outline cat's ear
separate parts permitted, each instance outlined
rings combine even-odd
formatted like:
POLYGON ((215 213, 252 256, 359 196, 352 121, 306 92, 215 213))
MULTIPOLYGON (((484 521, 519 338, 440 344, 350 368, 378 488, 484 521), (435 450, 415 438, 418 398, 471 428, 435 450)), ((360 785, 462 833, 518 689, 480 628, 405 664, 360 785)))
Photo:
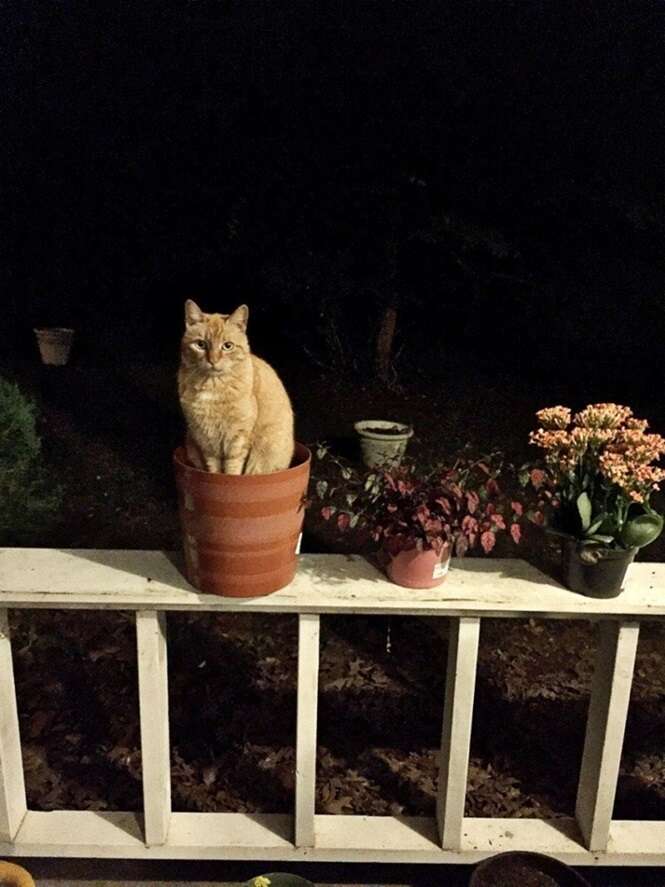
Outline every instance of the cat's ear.
POLYGON ((235 324, 244 332, 246 332, 249 312, 248 306, 243 304, 236 309, 228 318, 228 322, 235 324))
POLYGON ((189 299, 185 301, 185 323, 187 326, 201 322, 203 319, 203 313, 196 303, 193 300, 189 299))

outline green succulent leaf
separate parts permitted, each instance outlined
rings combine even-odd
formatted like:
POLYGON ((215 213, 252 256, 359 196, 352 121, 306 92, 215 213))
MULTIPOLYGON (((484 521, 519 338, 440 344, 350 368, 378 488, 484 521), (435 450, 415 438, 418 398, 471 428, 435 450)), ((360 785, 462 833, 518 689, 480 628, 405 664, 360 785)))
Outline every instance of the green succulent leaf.
POLYGON ((586 533, 590 528, 591 524, 592 508, 592 504, 588 493, 584 490, 577 498, 576 502, 578 513, 580 517, 582 528, 586 533))
POLYGON ((650 513, 640 514, 626 521, 621 532, 621 541, 626 548, 640 548, 650 544, 657 539, 663 529, 664 521, 661 515, 652 512, 650 513))
POLYGON ((603 513, 590 525, 587 531, 587 535, 592 535, 596 533, 600 530, 601 526, 605 520, 607 516, 603 513))

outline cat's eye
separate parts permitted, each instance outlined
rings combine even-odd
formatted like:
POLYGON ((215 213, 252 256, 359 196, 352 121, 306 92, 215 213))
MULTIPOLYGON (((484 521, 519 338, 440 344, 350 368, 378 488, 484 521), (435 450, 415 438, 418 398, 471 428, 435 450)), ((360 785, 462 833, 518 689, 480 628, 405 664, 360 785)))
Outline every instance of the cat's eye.
POLYGON ((224 342, 222 347, 224 351, 232 351, 235 346, 234 342, 229 341, 225 341, 227 342, 224 342))
POLYGON ((203 350, 206 349, 207 345, 206 341, 202 339, 199 339, 194 341, 194 345, 198 348, 203 350))

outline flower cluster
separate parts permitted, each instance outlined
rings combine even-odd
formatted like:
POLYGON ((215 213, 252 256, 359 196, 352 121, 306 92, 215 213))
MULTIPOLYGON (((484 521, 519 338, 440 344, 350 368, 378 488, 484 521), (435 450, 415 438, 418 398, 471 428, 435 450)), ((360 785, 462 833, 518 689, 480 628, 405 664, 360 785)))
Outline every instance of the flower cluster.
POLYGON ((660 482, 665 479, 665 469, 649 465, 650 458, 646 462, 638 451, 632 452, 628 450, 621 453, 609 448, 599 456, 599 462, 600 470, 607 479, 621 488, 631 501, 641 503, 647 501, 651 493, 660 489, 660 482))
POLYGON ((439 552, 449 544, 457 556, 462 556, 479 547, 486 555, 495 548, 497 534, 507 532, 515 543, 519 543, 524 509, 521 502, 513 500, 502 492, 498 481, 502 467, 498 455, 477 459, 461 456, 449 467, 438 467, 431 471, 419 472, 411 465, 361 473, 334 459, 325 448, 319 448, 319 458, 336 468, 333 477, 340 476, 343 483, 338 487, 328 471, 327 478, 316 482, 317 493, 322 504, 320 514, 327 520, 335 519, 339 530, 359 529, 378 547, 393 555, 400 551, 415 548, 439 552))
POLYGON ((537 412, 536 415, 543 428, 547 430, 564 429, 570 424, 571 418, 571 409, 561 406, 554 406, 556 407, 545 408, 537 412))
POLYGON ((591 404, 574 416, 571 423, 571 411, 567 408, 559 406, 541 410, 536 414, 543 426, 530 434, 530 443, 544 450, 546 463, 559 483, 581 466, 600 472, 607 481, 618 486, 631 501, 644 503, 665 477, 665 470, 649 465, 665 453, 665 439, 659 435, 646 433, 648 422, 633 418, 631 408, 609 403, 591 404))
POLYGON ((583 531, 598 541, 605 539, 616 540, 628 520, 631 505, 640 506, 644 512, 652 513, 649 503, 651 495, 665 478, 665 470, 654 465, 665 453, 665 438, 657 434, 647 433, 648 422, 634 417, 629 407, 610 403, 601 403, 588 406, 573 416, 567 407, 559 406, 542 409, 536 415, 542 426, 530 434, 530 443, 543 450, 547 481, 563 502, 562 518, 569 518, 567 530, 578 536, 583 531))
POLYGON ((632 416, 632 410, 627 407, 610 403, 588 405, 585 409, 575 415, 574 420, 575 425, 582 428, 597 430, 612 430, 617 429, 632 416))

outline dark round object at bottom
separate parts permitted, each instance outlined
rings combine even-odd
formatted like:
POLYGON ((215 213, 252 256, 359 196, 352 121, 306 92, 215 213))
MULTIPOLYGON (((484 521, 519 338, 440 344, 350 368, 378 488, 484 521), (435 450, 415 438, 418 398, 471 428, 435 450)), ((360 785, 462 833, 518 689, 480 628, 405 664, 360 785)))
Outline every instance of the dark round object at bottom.
POLYGON ((473 870, 469 887, 590 887, 589 882, 567 865, 554 858, 538 853, 511 851, 491 857, 483 861, 473 870))
POLYGON ((244 883, 243 887, 255 887, 255 883, 259 878, 259 886, 262 882, 261 879, 265 879, 270 882, 269 887, 315 887, 310 881, 300 876, 293 874, 278 872, 256 876, 244 883))

